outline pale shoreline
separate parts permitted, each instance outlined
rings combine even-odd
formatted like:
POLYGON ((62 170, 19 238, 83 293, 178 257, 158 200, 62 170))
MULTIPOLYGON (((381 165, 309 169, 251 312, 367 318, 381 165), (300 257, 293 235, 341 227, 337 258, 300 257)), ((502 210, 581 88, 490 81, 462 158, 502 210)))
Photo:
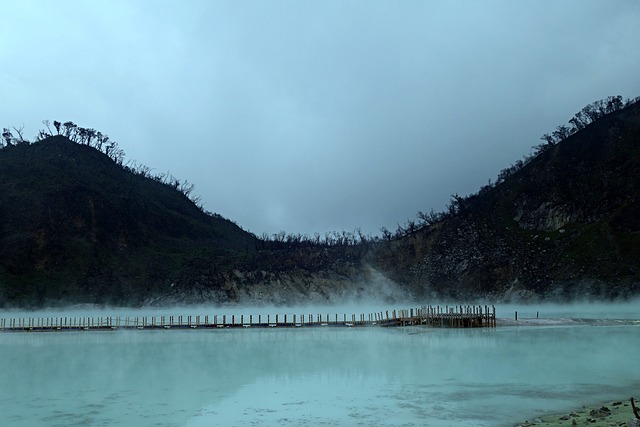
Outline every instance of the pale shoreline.
MULTIPOLYGON (((521 422, 515 424, 515 427, 531 427, 535 426, 540 427, 580 426, 585 425, 596 427, 607 427, 616 426, 620 427, 635 426, 640 426, 640 420, 637 420, 637 424, 633 424, 632 420, 636 420, 631 406, 630 398, 616 400, 611 400, 590 405, 585 405, 578 409, 563 413, 555 413, 543 415, 521 422)), ((638 399, 636 399, 636 406, 638 406, 638 399)))

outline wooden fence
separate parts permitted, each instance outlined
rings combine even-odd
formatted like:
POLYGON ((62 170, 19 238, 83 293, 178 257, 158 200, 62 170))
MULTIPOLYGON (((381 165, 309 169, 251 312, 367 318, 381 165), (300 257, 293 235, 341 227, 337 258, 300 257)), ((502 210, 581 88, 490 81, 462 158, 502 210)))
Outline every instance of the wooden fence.
POLYGON ((477 327, 495 327, 495 306, 464 306, 424 306, 416 308, 352 315, 325 314, 243 315, 136 316, 116 317, 25 317, 0 319, 0 331, 10 332, 15 331, 68 331, 107 330, 180 329, 265 328, 339 327, 381 326, 386 327, 398 327, 416 325, 424 325, 432 327, 470 328, 477 327))

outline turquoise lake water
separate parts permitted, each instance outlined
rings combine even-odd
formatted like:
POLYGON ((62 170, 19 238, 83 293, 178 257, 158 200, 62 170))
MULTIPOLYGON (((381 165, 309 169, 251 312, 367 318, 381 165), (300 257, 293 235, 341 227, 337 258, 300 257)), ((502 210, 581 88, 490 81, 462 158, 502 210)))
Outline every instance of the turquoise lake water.
MULTIPOLYGON (((389 426, 508 426, 550 411, 568 411, 583 404, 640 395, 640 329, 636 305, 621 306, 507 307, 498 311, 502 326, 493 329, 367 328, 333 328, 149 331, 0 333, 0 425, 23 426, 280 426, 284 425, 389 426), (515 323, 513 314, 518 308, 520 320, 515 323)), ((16 312, 0 312, 0 317, 14 316, 16 312)), ((125 315, 148 314, 129 310, 125 315)), ((28 313, 33 317, 50 313, 28 313)))

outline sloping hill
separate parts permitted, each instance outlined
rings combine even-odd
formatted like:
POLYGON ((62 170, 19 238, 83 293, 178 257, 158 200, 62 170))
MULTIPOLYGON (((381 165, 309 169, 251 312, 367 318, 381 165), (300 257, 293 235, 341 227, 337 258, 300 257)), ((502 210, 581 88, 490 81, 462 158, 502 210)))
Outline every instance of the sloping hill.
POLYGON ((456 214, 392 243, 375 254, 375 261, 389 276, 411 288, 416 294, 461 299, 484 297, 491 299, 526 299, 621 298, 640 294, 640 104, 636 102, 628 107, 605 116, 559 143, 548 148, 496 186, 483 189, 479 194, 460 200, 455 206, 456 214))
POLYGON ((504 174, 497 185, 484 187, 478 194, 453 200, 448 213, 426 227, 408 227, 403 235, 370 241, 321 246, 290 239, 278 247, 255 252, 248 261, 230 275, 204 274, 185 291, 174 292, 171 298, 183 301, 229 300, 245 302, 312 303, 339 301, 354 297, 393 301, 410 299, 419 301, 450 300, 456 301, 553 300, 565 301, 580 298, 616 299, 640 295, 639 171, 640 167, 640 104, 636 103, 606 115, 558 143, 549 144, 537 155, 504 174), (212 290, 225 289, 224 295, 212 290))
POLYGON ((582 297, 614 299, 640 296, 640 102, 602 114, 575 133, 559 132, 564 138, 550 141, 537 154, 500 175, 497 185, 488 185, 470 197, 454 197, 447 213, 430 216, 427 222, 378 238, 336 233, 331 241, 292 235, 270 241, 259 239, 222 217, 205 213, 175 186, 130 170, 97 149, 57 135, 32 144, 17 144, 0 149, 0 306, 41 306, 46 304, 91 303, 127 305, 183 303, 249 303, 286 304, 343 302, 351 298, 427 301, 450 299, 458 302, 483 300, 569 300, 582 297))
POLYGON ((55 136, 32 144, 21 144, 0 149, 0 303, 39 304, 49 300, 131 303, 159 291, 160 287, 184 275, 192 258, 203 252, 215 256, 233 259, 236 254, 253 250, 256 238, 224 218, 205 214, 185 195, 168 185, 130 172, 96 149, 86 145, 75 143, 62 136, 55 136))

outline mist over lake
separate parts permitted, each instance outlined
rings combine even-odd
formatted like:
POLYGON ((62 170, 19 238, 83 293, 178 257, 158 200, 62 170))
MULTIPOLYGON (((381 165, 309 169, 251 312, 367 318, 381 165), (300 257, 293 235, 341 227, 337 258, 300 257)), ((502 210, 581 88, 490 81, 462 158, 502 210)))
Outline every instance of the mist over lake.
MULTIPOLYGON (((0 333, 0 359, 5 367, 0 373, 0 419, 3 425, 27 426, 80 425, 178 426, 323 425, 416 425, 437 426, 460 425, 461 421, 480 426, 508 425, 549 412, 568 410, 583 404, 608 399, 625 399, 640 390, 637 355, 640 351, 638 303, 611 305, 534 306, 497 306, 498 327, 477 329, 389 328, 297 328, 96 332, 0 333), (516 310, 520 313, 518 322, 513 318, 516 310)), ((2 311, 0 317, 68 315, 74 316, 257 313, 256 308, 173 308, 146 310, 91 310, 27 312, 2 311)), ((331 312, 329 307, 278 309, 282 313, 331 312)), ((373 307, 360 307, 361 313, 373 307)))
POLYGON ((0 427, 101 426, 163 427, 236 426, 429 426, 532 427, 527 421, 542 417, 582 424, 604 404, 613 410, 591 427, 622 427, 630 405, 640 421, 632 396, 640 396, 640 96, 640 1, 624 0, 505 1, 380 1, 264 2, 123 0, 119 1, 2 2, 0 94, 0 427))

